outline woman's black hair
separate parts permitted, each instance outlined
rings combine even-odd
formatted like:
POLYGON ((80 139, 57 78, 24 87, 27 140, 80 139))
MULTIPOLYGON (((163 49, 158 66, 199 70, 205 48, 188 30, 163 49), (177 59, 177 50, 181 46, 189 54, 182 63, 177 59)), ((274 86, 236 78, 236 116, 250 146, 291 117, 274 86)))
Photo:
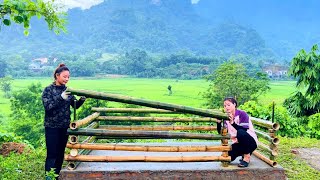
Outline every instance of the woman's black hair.
POLYGON ((68 67, 66 66, 64 66, 66 65, 62 63, 60 64, 59 65, 55 70, 53 75, 54 77, 54 79, 56 79, 56 75, 59 74, 64 71, 69 71, 68 67))
POLYGON ((231 97, 228 97, 224 98, 224 101, 229 101, 233 103, 233 105, 234 103, 236 108, 238 104, 235 98, 231 97))

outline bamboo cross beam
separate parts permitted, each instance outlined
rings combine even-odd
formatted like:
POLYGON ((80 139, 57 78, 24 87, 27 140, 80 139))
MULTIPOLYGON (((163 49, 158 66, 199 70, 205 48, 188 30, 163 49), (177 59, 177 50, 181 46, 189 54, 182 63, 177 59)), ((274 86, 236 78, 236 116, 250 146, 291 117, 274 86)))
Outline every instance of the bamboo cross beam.
POLYGON ((153 146, 133 145, 113 144, 101 144, 85 143, 83 144, 67 144, 68 149, 69 148, 76 149, 82 149, 99 150, 103 150, 124 151, 140 151, 161 152, 214 152, 229 151, 231 150, 231 146, 209 146, 205 145, 199 146, 153 146))
POLYGON ((187 130, 196 130, 209 131, 213 131, 217 129, 217 127, 215 126, 184 126, 166 125, 153 126, 145 125, 139 125, 125 126, 107 125, 101 125, 100 124, 99 129, 114 130, 136 130, 155 131, 164 131, 187 130))
POLYGON ((80 127, 88 124, 98 117, 101 114, 97 112, 96 112, 94 113, 91 115, 90 115, 83 119, 73 122, 70 123, 70 129, 74 130, 80 127))
POLYGON ((268 129, 270 128, 275 130, 279 130, 280 126, 278 123, 274 123, 270 121, 267 121, 262 119, 251 117, 250 116, 250 121, 251 119, 252 123, 261 127, 268 128, 268 129))
POLYGON ((278 145, 280 143, 280 139, 276 137, 273 138, 268 135, 268 134, 264 132, 259 130, 255 130, 256 133, 258 137, 264 138, 265 139, 269 141, 273 144, 278 145))
POLYGON ((119 95, 113 94, 94 91, 85 90, 81 90, 70 88, 68 86, 67 91, 72 93, 72 94, 81 96, 85 96, 89 98, 93 98, 98 99, 111 101, 137 105, 166 110, 178 112, 185 113, 193 114, 207 117, 211 117, 221 119, 227 119, 227 115, 226 114, 221 112, 204 109, 185 106, 172 104, 149 100, 136 98, 128 96, 119 95))
POLYGON ((269 146, 264 144, 260 142, 259 141, 258 148, 264 150, 268 152, 273 156, 278 156, 278 151, 276 149, 272 149, 269 147, 267 147, 269 146))
POLYGON ((165 110, 161 109, 147 108, 105 108, 93 107, 92 106, 91 111, 98 112, 115 113, 149 113, 166 114, 177 114, 180 112, 165 110))
POLYGON ((271 167, 277 166, 277 162, 272 160, 271 160, 259 152, 255 150, 254 152, 253 150, 253 155, 254 155, 271 166, 273 166, 271 167))
POLYGON ((231 161, 231 157, 230 156, 226 157, 220 156, 103 156, 83 155, 79 155, 74 157, 69 155, 65 155, 65 159, 68 161, 72 161, 93 162, 198 162, 219 161, 225 161, 229 162, 231 161))
POLYGON ((69 136, 70 135, 74 135, 93 136, 97 136, 118 137, 124 137, 145 138, 151 138, 149 137, 156 138, 177 139, 200 139, 213 140, 230 139, 230 136, 226 136, 211 134, 188 133, 180 132, 155 131, 135 131, 115 130, 111 130, 91 129, 85 129, 81 128, 73 131, 68 129, 69 136))
POLYGON ((206 117, 202 118, 196 117, 185 118, 173 117, 143 117, 125 116, 100 116, 96 118, 96 120, 103 121, 135 121, 154 122, 216 122, 219 120, 215 118, 210 118, 206 117))

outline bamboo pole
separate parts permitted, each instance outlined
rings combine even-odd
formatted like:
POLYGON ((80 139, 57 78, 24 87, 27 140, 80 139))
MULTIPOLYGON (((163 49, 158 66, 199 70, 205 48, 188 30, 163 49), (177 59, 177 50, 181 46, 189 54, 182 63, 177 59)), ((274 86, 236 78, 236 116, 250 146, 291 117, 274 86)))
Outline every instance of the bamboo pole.
POLYGON ((69 144, 67 146, 68 148, 79 149, 101 150, 125 151, 143 151, 162 152, 213 152, 230 151, 232 147, 228 146, 205 146, 207 145, 199 146, 152 146, 132 145, 111 144, 91 144, 85 143, 87 144, 73 144, 75 145, 69 144))
POLYGON ((154 108, 167 110, 184 113, 188 113, 207 117, 211 117, 221 119, 226 119, 227 115, 226 114, 221 112, 204 109, 196 108, 185 106, 166 103, 159 102, 150 100, 136 98, 128 96, 124 96, 120 95, 106 93, 93 91, 85 90, 81 90, 70 88, 68 86, 67 91, 70 92, 75 95, 84 96, 92 98, 105 100, 119 102, 123 103, 139 105, 154 108))
POLYGON ((268 121, 261 119, 253 117, 250 117, 250 119, 252 122, 252 123, 261 127, 267 128, 271 128, 275 130, 279 130, 280 126, 278 123, 273 123, 270 121, 268 121))
POLYGON ((253 155, 254 155, 271 166, 273 166, 271 167, 277 166, 277 162, 275 161, 273 161, 268 158, 259 152, 255 150, 254 152, 253 150, 253 155))
POLYGON ((130 137, 141 138, 139 137, 145 138, 149 137, 156 138, 181 139, 179 138, 186 139, 198 139, 215 140, 219 140, 225 138, 229 138, 229 136, 224 136, 212 134, 187 133, 181 132, 177 132, 157 131, 135 131, 115 130, 111 130, 91 129, 83 129, 79 129, 74 131, 68 129, 68 133, 71 135, 75 135, 94 136, 98 136, 119 137, 130 137))
POLYGON ((98 122, 91 122, 93 123, 89 124, 86 128, 96 129, 97 128, 100 126, 98 122))
POLYGON ((194 117, 188 118, 170 117, 141 117, 123 116, 100 116, 95 119, 101 121, 103 121, 101 120, 112 121, 138 121, 157 122, 216 122, 219 120, 215 118, 204 118, 194 117))
POLYGON ((259 142, 258 147, 259 148, 268 152, 273 156, 278 156, 278 154, 277 150, 273 149, 272 150, 269 146, 268 148, 268 145, 262 144, 264 143, 259 142))
POLYGON ((176 114, 180 112, 165 110, 161 109, 147 108, 107 108, 93 107, 92 106, 91 111, 99 112, 114 113, 149 113, 166 114, 176 114))
POLYGON ((231 161, 231 157, 230 156, 226 157, 218 156, 103 156, 83 155, 79 155, 74 157, 69 155, 65 155, 65 159, 68 161, 72 161, 93 162, 197 162, 218 161, 226 161, 230 162, 231 161))
POLYGON ((91 122, 95 119, 101 114, 97 112, 93 113, 92 115, 90 115, 83 119, 73 122, 70 123, 70 129, 74 130, 91 122))
MULTIPOLYGON (((77 161, 70 161, 69 163, 68 161, 67 168, 67 169, 71 170, 75 170, 79 165, 81 162, 77 161)), ((79 151, 78 155, 79 154, 84 155, 88 155, 91 151, 92 150, 82 150, 84 151, 79 151)))
POLYGON ((256 133, 258 137, 264 138, 265 139, 276 145, 278 145, 280 141, 280 139, 276 137, 274 138, 271 137, 266 133, 259 130, 255 130, 256 133))
POLYGON ((133 126, 135 125, 129 126, 125 126, 107 125, 101 125, 100 124, 99 129, 116 130, 138 130, 157 131, 166 131, 173 130, 171 131, 180 130, 194 130, 211 131, 216 130, 216 126, 179 126, 169 125, 153 126, 149 126, 139 125, 133 126))

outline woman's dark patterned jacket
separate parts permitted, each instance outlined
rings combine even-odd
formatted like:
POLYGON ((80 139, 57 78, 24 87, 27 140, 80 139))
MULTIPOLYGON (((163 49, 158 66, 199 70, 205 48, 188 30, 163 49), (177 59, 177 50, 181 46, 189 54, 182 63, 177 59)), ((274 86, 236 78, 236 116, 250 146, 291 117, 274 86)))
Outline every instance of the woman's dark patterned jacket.
MULTIPOLYGON (((54 85, 56 84, 51 84, 44 89, 42 96, 42 100, 45 110, 45 116, 44 125, 45 127, 56 128, 68 128, 70 123, 70 113, 71 115, 70 106, 74 107, 74 100, 76 100, 76 98, 72 95, 70 95, 68 99, 64 100, 61 96, 62 92, 66 90, 67 87, 65 85, 59 86, 54 85)), ((82 99, 76 101, 76 108, 79 108, 84 102, 82 99)))

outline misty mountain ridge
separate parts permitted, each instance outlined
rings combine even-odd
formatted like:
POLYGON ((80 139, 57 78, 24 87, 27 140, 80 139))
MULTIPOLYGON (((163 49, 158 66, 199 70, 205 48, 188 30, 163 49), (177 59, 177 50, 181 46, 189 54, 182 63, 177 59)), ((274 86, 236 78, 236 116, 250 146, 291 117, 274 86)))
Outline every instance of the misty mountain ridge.
POLYGON ((56 35, 48 30, 44 21, 33 19, 31 23, 30 36, 24 37, 22 28, 14 25, 2 28, 0 35, 0 50, 4 53, 25 53, 35 56, 43 56, 60 52, 78 53, 82 54, 89 53, 94 50, 103 53, 123 53, 138 48, 145 50, 151 53, 173 53, 178 51, 187 50, 197 55, 230 56, 234 54, 244 54, 256 57, 263 57, 289 61, 302 48, 310 49, 312 45, 319 42, 319 27, 315 21, 320 15, 315 9, 320 3, 316 1, 307 2, 286 0, 279 2, 274 0, 263 2, 258 2, 249 0, 237 1, 200 0, 197 4, 191 4, 190 0, 109 0, 83 11, 79 8, 68 10, 68 34, 56 35))

